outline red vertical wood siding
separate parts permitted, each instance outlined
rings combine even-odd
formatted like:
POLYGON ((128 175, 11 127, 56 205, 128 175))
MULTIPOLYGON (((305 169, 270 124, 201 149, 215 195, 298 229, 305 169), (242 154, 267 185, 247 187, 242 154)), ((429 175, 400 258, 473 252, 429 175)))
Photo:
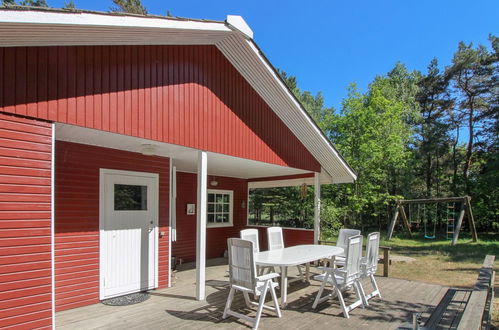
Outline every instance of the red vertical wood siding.
MULTIPOLYGON (((186 215, 186 204, 191 203, 196 203, 197 199, 197 175, 189 173, 177 172, 177 199, 176 203, 177 211, 177 241, 172 243, 172 255, 183 259, 184 262, 193 261, 196 257, 196 215, 186 215)), ((208 186, 208 189, 233 190, 233 227, 207 228, 207 239, 206 254, 207 258, 222 257, 224 252, 227 248, 227 238, 232 237, 239 237, 239 230, 246 228, 247 208, 247 185, 246 180, 241 179, 217 176, 218 185, 216 187, 208 186), (242 205, 243 200, 245 204, 244 209, 242 205)), ((211 175, 208 181, 211 182, 211 175)))
MULTIPOLYGON (((0 328, 50 328, 52 324, 51 297, 51 155, 52 150, 51 139, 52 130, 49 123, 16 117, 0 113, 0 328)), ((11 85, 17 85, 13 80, 11 85)), ((25 107, 22 111, 28 111, 25 107)))
POLYGON ((65 47, 26 47, 0 48, 0 110, 45 119, 191 147, 233 156, 313 171, 320 171, 320 165, 302 144, 244 79, 215 46, 87 46, 65 47))
POLYGON ((136 153, 92 146, 58 141, 56 145, 56 164, 55 191, 56 195, 55 222, 55 239, 56 311, 72 308, 99 302, 99 168, 159 173, 159 231, 167 233, 159 241, 159 287, 168 287, 168 280, 169 200, 169 159, 155 156, 146 156, 136 153))

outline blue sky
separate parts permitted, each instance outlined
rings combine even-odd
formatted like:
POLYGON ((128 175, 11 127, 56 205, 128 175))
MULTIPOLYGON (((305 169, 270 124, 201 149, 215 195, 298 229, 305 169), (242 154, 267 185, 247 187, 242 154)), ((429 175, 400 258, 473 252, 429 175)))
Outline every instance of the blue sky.
MULTIPOLYGON (((398 60, 410 69, 425 70, 431 58, 437 57, 441 65, 448 65, 459 41, 488 44, 487 38, 490 32, 499 36, 499 0, 375 0, 353 1, 349 0, 295 1, 256 1, 181 0, 176 1, 142 0, 150 13, 164 15, 168 9, 173 16, 224 20, 227 14, 242 15, 254 32, 254 38, 275 67, 297 76, 300 89, 315 93, 322 90, 327 105, 339 108, 341 101, 346 95, 346 87, 355 81, 363 92, 375 76, 389 71, 398 60)), ((111 0, 74 0, 78 8, 105 11, 112 5, 111 0)), ((61 7, 65 0, 47 0, 51 7, 61 7)))

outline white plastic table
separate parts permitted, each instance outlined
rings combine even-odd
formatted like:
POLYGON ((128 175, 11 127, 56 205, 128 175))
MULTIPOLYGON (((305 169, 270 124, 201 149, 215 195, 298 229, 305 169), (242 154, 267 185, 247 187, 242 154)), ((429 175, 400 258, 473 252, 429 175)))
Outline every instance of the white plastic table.
POLYGON ((303 264, 307 264, 307 281, 309 272, 308 265, 309 263, 314 261, 339 255, 343 253, 344 249, 340 247, 324 245, 298 245, 281 249, 272 250, 255 253, 255 263, 260 266, 270 266, 279 267, 281 271, 281 303, 282 307, 285 307, 287 302, 287 286, 288 282, 287 273, 287 267, 294 266, 303 264))

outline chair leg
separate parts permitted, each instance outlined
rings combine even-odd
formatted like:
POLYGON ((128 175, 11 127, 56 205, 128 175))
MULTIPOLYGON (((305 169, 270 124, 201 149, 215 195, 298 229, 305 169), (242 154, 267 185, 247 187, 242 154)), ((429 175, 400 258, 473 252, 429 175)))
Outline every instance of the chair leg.
POLYGON ((378 295, 380 299, 381 298, 381 294, 379 290, 379 288, 375 279, 374 274, 370 274, 371 282, 375 290, 374 289, 373 296, 378 295))
POLYGON ((299 276, 303 282, 305 282, 305 278, 302 270, 300 265, 295 266, 297 267, 299 274, 299 276))
POLYGON ((275 290, 275 289, 271 282, 270 286, 271 292, 271 294, 273 301, 275 307, 276 313, 280 319, 282 317, 279 305, 277 296, 275 290))
POLYGON ((329 275, 328 273, 323 280, 321 284, 321 286, 314 301, 312 308, 314 308, 315 309, 320 301, 321 301, 321 297, 328 279, 329 275))
POLYGON ((227 314, 230 309, 234 296, 235 289, 231 287, 230 290, 227 300, 224 310, 224 312, 222 318, 224 319, 228 317, 228 314, 227 314))
POLYGON ((258 328, 260 320, 264 305, 267 292, 269 288, 269 284, 270 280, 267 280, 264 285, 261 296, 260 296, 258 308, 255 316, 253 329, 255 330, 258 328))
POLYGON ((249 297, 249 293, 244 291, 243 290, 243 294, 246 306, 249 308, 251 307, 251 305, 249 297))
POLYGON ((368 298, 367 298, 363 287, 360 281, 360 279, 353 284, 357 286, 357 288, 356 290, 362 302, 362 307, 364 308, 368 306, 368 298))
POLYGON ((337 285, 336 284, 334 289, 336 293, 336 294, 338 297, 340 304, 341 307, 344 315, 347 319, 349 318, 349 314, 344 300, 341 292, 337 285))

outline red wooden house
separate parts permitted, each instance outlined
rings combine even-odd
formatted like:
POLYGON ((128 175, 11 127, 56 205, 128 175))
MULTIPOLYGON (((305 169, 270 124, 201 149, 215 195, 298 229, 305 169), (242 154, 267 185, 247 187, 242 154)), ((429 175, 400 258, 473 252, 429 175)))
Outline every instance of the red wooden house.
POLYGON ((225 22, 81 12, 0 9, 0 327, 54 327, 56 311, 96 303, 103 299, 140 290, 169 287, 172 256, 197 262, 197 298, 203 300, 205 259, 222 256, 226 248, 226 238, 236 236, 247 224, 248 187, 311 184, 316 186, 315 230, 284 229, 287 244, 311 243, 319 237, 320 183, 341 183, 354 181, 356 176, 286 87, 253 40, 252 32, 241 17, 229 16, 225 22))

